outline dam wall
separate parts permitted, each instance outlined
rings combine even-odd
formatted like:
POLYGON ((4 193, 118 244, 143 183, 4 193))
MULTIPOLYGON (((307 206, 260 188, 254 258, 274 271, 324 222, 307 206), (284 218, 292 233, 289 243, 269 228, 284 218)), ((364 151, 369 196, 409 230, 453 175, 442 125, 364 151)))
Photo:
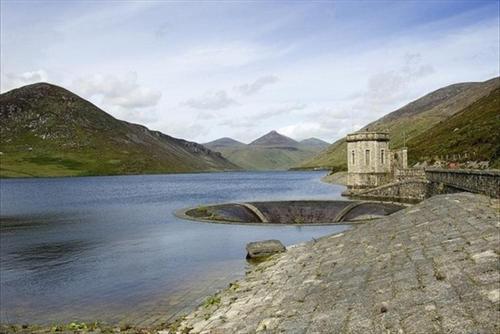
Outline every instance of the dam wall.
POLYGON ((429 189, 429 195, 433 195, 443 193, 463 192, 464 191, 473 193, 482 194, 495 198, 500 198, 500 171, 492 170, 475 170, 453 169, 425 169, 425 177, 431 182, 431 186, 429 189))
POLYGON ((366 189, 362 191, 347 193, 346 195, 353 198, 377 200, 385 200, 407 202, 417 202, 435 195, 456 193, 461 192, 467 192, 481 194, 489 196, 493 198, 499 198, 500 194, 500 171, 492 170, 474 170, 452 169, 427 169, 425 170, 402 170, 395 174, 396 181, 374 188, 366 189))
POLYGON ((425 334, 430 333, 499 333, 498 309, 500 302, 498 291, 499 262, 498 248, 500 234, 494 202, 489 197, 467 193, 432 197, 412 207, 340 234, 326 236, 298 246, 288 248, 286 252, 274 256, 247 271, 246 276, 211 298, 219 302, 210 305, 204 304, 170 328, 170 333, 399 333, 425 334))
POLYGON ((396 201, 412 203, 418 202, 428 197, 429 197, 429 190, 430 182, 424 179, 409 179, 407 180, 399 181, 390 183, 374 188, 355 193, 348 194, 349 197, 374 200, 387 201, 396 201))

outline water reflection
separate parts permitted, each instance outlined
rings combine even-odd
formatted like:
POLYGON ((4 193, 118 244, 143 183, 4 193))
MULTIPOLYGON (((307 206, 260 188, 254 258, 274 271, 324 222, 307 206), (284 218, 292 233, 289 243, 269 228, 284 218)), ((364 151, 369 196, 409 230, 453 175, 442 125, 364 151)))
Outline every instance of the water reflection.
POLYGON ((45 226, 51 222, 51 219, 45 219, 41 217, 36 218, 34 217, 2 217, 0 220, 0 232, 3 233, 11 232, 20 229, 31 229, 45 226))
POLYGON ((62 241, 57 242, 36 244, 16 250, 7 254, 10 260, 5 262, 6 269, 16 268, 37 271, 38 269, 51 270, 57 267, 66 265, 76 260, 83 255, 82 253, 91 247, 92 243, 88 241, 80 240, 70 240, 62 242, 62 241))

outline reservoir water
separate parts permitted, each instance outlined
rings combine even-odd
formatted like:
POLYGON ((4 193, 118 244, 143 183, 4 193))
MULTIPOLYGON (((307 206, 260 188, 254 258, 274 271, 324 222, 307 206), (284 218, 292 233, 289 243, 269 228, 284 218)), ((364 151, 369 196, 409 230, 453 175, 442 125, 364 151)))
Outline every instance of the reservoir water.
POLYGON ((84 321, 128 322, 139 325, 159 324, 199 304, 207 295, 227 286, 229 282, 242 277, 248 265, 245 260, 245 243, 256 240, 278 239, 287 245, 308 241, 312 238, 346 230, 348 226, 249 226, 202 223, 178 219, 172 214, 178 209, 198 205, 237 201, 308 199, 339 199, 343 187, 325 184, 320 181, 321 172, 233 172, 227 173, 32 179, 0 179, 0 322, 5 323, 42 323, 84 321))

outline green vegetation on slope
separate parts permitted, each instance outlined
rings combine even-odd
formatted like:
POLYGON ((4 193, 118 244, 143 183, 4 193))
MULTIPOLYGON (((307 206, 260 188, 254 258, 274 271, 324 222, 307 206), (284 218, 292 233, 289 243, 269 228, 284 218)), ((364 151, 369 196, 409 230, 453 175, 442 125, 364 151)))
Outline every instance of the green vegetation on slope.
MULTIPOLYGON (((444 87, 424 96, 364 127, 361 131, 368 129, 372 131, 389 131, 391 138, 391 146, 394 148, 403 147, 405 137, 408 142, 419 136, 438 123, 444 121, 486 95, 499 86, 500 82, 499 78, 495 78, 484 82, 462 83, 444 87)), ((305 168, 317 168, 322 167, 331 168, 335 170, 347 170, 346 155, 347 146, 343 137, 316 156, 302 164, 300 167, 305 168)), ((409 151, 411 155, 411 147, 409 151)))
POLYGON ((204 144, 209 148, 219 152, 230 161, 243 168, 249 170, 286 170, 291 168, 312 157, 329 144, 318 139, 312 138, 299 142, 280 134, 275 131, 271 131, 248 145, 234 140, 230 138, 223 138, 204 144))
POLYGON ((342 171, 347 170, 347 164, 346 160, 347 150, 347 145, 346 141, 342 138, 333 143, 333 144, 313 157, 312 159, 306 161, 300 165, 300 168, 308 169, 317 168, 327 168, 331 169, 335 171, 342 171))
POLYGON ((225 158, 243 168, 249 170, 286 170, 310 158, 318 152, 316 151, 298 149, 276 148, 258 147, 249 145, 243 148, 233 148, 221 149, 219 150, 225 158))
POLYGON ((210 171, 238 168, 217 153, 210 151, 201 145, 168 136, 156 131, 151 131, 142 126, 118 120, 87 101, 60 87, 44 83, 40 83, 19 88, 0 95, 0 133, 1 137, 0 176, 5 177, 101 175, 203 171, 210 171))
POLYGON ((500 90, 499 87, 487 96, 481 98, 460 112, 437 124, 425 132, 408 141, 409 155, 410 162, 414 162, 426 160, 432 160, 435 156, 458 155, 464 155, 466 152, 468 156, 467 160, 481 161, 490 160, 494 167, 498 168, 500 164, 500 90))

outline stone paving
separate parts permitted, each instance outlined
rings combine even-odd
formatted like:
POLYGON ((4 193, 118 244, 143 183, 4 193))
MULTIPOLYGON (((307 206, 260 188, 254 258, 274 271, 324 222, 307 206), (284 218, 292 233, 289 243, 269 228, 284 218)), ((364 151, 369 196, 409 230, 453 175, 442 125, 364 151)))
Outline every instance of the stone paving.
POLYGON ((172 325, 165 333, 365 333, 463 333, 472 334, 500 332, 500 285, 499 262, 500 246, 498 201, 484 196, 463 193, 437 196, 387 217, 358 226, 353 230, 289 248, 286 253, 276 255, 250 270, 244 279, 231 284, 229 288, 209 298, 193 312, 172 325))

